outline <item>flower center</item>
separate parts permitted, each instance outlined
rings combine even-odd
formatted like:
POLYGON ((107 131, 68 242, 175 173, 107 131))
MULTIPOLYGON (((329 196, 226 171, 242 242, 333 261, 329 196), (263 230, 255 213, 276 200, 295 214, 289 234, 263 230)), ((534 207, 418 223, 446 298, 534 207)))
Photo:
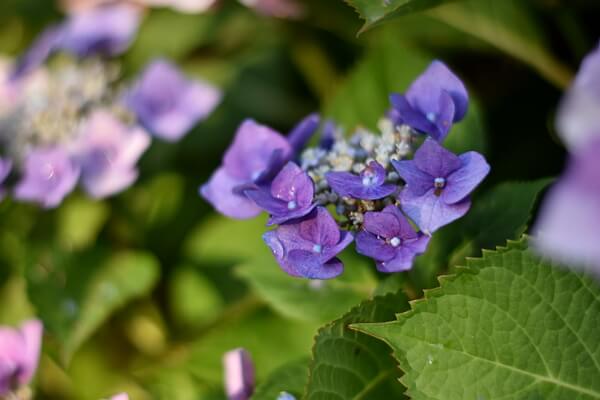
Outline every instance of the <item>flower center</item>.
POLYGON ((313 252, 317 253, 321 253, 322 251, 322 246, 320 244, 317 244, 313 245, 313 252))
POLYGON ((431 122, 435 122, 437 116, 436 113, 430 112, 426 114, 426 118, 431 122))
POLYGON ((446 179, 442 177, 438 177, 434 179, 434 187, 437 189, 443 189, 446 185, 446 179))
POLYGON ((397 237, 393 237, 389 242, 393 247, 397 247, 402 243, 401 239, 397 237))
POLYGON ((287 203, 287 206, 288 210, 292 210, 296 209, 297 205, 297 203, 296 202, 292 200, 287 203))

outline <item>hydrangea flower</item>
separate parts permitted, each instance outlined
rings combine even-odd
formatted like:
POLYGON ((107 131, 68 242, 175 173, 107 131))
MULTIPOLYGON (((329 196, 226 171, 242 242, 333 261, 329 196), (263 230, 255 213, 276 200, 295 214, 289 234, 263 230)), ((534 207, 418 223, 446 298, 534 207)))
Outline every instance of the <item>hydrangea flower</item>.
POLYGON ((397 190, 397 186, 389 183, 385 183, 387 174, 385 169, 381 165, 375 161, 371 161, 361 172, 358 176, 349 172, 330 172, 326 174, 326 178, 329 185, 338 195, 357 199, 368 200, 374 200, 383 198, 389 196, 397 190))
POLYGON ((0 396, 8 395, 11 391, 29 383, 34 375, 37 368, 41 346, 42 332, 43 330, 41 322, 34 320, 30 320, 23 323, 19 329, 16 329, 4 326, 0 326, 0 396))
POLYGON ((199 121, 207 117, 214 109, 221 100, 222 94, 220 90, 205 82, 198 80, 189 80, 172 64, 165 60, 156 60, 150 64, 126 97, 126 103, 137 116, 141 122, 152 134, 169 141, 175 141, 180 139, 199 121))
POLYGON ((40 148, 32 150, 26 157, 24 165, 23 175, 21 179, 15 187, 14 194, 17 199, 36 202, 46 208, 52 208, 57 206, 62 202, 63 198, 73 190, 79 177, 80 171, 80 167, 74 161, 66 150, 60 147, 53 147, 51 148, 40 148))
POLYGON ((252 120, 245 120, 238 129, 232 144, 224 155, 222 165, 214 172, 209 181, 200 188, 200 194, 218 211, 224 215, 234 218, 243 219, 255 217, 261 212, 261 208, 246 196, 244 190, 253 188, 256 183, 261 186, 270 184, 281 169, 295 154, 295 149, 300 147, 307 141, 317 128, 319 119, 317 115, 310 115, 298 124, 291 132, 287 139, 267 126, 261 125, 252 120))
POLYGON ((377 269, 382 272, 396 272, 409 270, 412 266, 413 260, 416 255, 421 254, 426 250, 430 237, 415 231, 406 218, 395 205, 388 205, 380 212, 367 212, 364 217, 363 230, 356 235, 356 246, 357 252, 376 260, 377 269))
POLYGON ((428 138, 415 153, 413 160, 391 161, 400 176, 406 182, 406 186, 399 195, 402 209, 419 227, 424 233, 431 234, 439 228, 463 216, 470 207, 470 194, 489 172, 490 168, 483 156, 476 152, 471 151, 457 156, 444 148, 436 141, 428 138))
POLYGON ((353 241, 353 234, 340 230, 335 220, 325 208, 319 206, 310 214, 300 221, 282 225, 275 229, 264 234, 263 238, 272 251, 283 270, 292 276, 303 277, 311 279, 329 279, 337 276, 343 272, 343 263, 335 256, 339 253, 353 241))
POLYGON ((312 179, 299 167, 294 162, 289 162, 274 179, 270 187, 263 188, 256 186, 245 191, 246 196, 252 200, 260 207, 270 214, 268 225, 281 224, 287 221, 303 217, 312 211, 316 205, 313 201, 314 193, 314 185, 312 179))
POLYGON ((571 87, 564 98, 557 114, 557 129, 559 134, 569 147, 574 150, 586 145, 595 137, 600 136, 600 94, 600 46, 585 57, 571 87))
POLYGON ((120 192, 129 186, 137 179, 138 173, 136 166, 138 160, 150 144, 150 138, 144 130, 136 126, 132 127, 126 126, 113 115, 106 110, 96 110, 83 125, 81 135, 76 149, 78 161, 81 165, 81 177, 83 186, 90 195, 95 198, 102 198, 120 192))
POLYGON ((559 261, 586 267, 594 273, 600 276, 600 160, 598 156, 600 152, 600 135, 573 154, 563 175, 549 192, 544 201, 534 230, 538 237, 535 243, 539 251, 548 256, 559 261))
POLYGON ((445 64, 439 61, 433 61, 425 72, 415 80, 404 95, 398 94, 392 94, 390 98, 394 109, 390 115, 394 118, 397 125, 405 124, 421 132, 426 133, 440 142, 446 137, 453 123, 459 121, 465 116, 468 106, 468 96, 465 86, 457 76, 452 73, 445 64))
POLYGON ((223 359, 225 374, 224 378, 226 394, 229 400, 249 400, 254 390, 255 381, 254 372, 254 367, 249 353, 244 348, 238 348, 225 353, 223 359))

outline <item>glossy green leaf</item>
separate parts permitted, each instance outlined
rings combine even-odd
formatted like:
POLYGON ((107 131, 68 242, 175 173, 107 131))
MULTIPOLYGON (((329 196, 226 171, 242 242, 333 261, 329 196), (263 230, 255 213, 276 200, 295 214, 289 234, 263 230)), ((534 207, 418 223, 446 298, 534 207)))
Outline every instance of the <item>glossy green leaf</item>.
POLYGON ((413 302, 411 311, 398 315, 396 322, 355 325, 357 329, 382 339, 392 347, 405 375, 402 380, 412 399, 440 400, 489 399, 551 399, 600 399, 600 337, 597 332, 600 315, 600 285, 591 278, 564 268, 559 268, 539 258, 529 249, 527 239, 522 239, 496 251, 485 251, 483 258, 469 260, 468 267, 460 270, 457 274, 440 278, 441 288, 427 292, 425 300, 413 302))
POLYGON ((283 392, 289 393, 297 398, 295 399, 300 399, 304 391, 308 378, 308 368, 309 358, 304 358, 299 360, 288 363, 275 370, 265 381, 258 385, 255 392, 252 397, 252 400, 276 400, 279 395, 283 392))
POLYGON ((359 305, 339 319, 322 328, 316 337, 313 352, 313 360, 310 367, 310 375, 304 400, 327 400, 350 399, 374 400, 383 399, 401 399, 403 390, 397 380, 400 372, 387 346, 370 337, 349 329, 350 324, 365 322, 379 322, 394 319, 395 314, 408 309, 408 299, 401 293, 374 298, 359 305))

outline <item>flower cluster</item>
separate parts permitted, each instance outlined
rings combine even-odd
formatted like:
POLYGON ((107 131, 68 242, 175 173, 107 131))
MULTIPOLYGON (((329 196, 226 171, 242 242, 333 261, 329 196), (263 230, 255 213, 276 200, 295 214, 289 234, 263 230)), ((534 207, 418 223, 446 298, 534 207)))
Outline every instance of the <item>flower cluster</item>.
POLYGON ((238 130, 232 144, 225 154, 222 165, 201 189, 201 195, 223 214, 233 218, 251 218, 265 210, 270 216, 267 226, 279 225, 262 236, 282 269, 290 275, 314 279, 334 278, 343 272, 343 264, 336 256, 355 239, 357 252, 373 259, 381 272, 396 272, 410 269, 416 255, 423 253, 433 232, 464 215, 470 207, 470 194, 489 172, 489 166, 481 154, 472 151, 457 156, 441 145, 453 125, 465 116, 468 104, 468 95, 462 82, 441 62, 435 60, 403 95, 391 95, 392 108, 379 125, 380 135, 360 128, 347 139, 332 121, 324 124, 319 145, 302 150, 309 138, 317 129, 320 120, 314 115, 304 120, 286 137, 251 120, 245 121, 238 130), (338 219, 334 218, 330 211, 334 209, 338 219))
POLYGON ((170 141, 178 140, 216 107, 221 97, 220 91, 207 83, 189 80, 170 63, 164 60, 153 61, 132 85, 121 83, 118 63, 105 57, 119 54, 129 45, 137 28, 139 12, 127 4, 102 7, 78 14, 44 32, 15 65, 7 62, 0 65, 0 144, 3 151, 0 155, 0 185, 11 184, 14 198, 35 202, 46 208, 56 207, 78 184, 93 198, 102 198, 120 192, 132 184, 138 176, 136 164, 151 142, 151 135, 170 141))
POLYGON ((0 398, 6 397, 13 398, 9 396, 12 392, 16 398, 26 398, 30 397, 22 393, 28 391, 27 386, 33 377, 37 368, 41 348, 42 330, 42 324, 36 320, 31 320, 23 323, 20 328, 16 329, 9 327, 0 326, 0 398))

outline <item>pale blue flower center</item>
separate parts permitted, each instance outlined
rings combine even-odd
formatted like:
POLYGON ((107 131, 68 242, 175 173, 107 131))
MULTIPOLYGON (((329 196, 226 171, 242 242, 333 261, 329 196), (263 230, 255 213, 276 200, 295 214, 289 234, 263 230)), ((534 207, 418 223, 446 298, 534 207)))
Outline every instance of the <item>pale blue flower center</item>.
POLYGON ((397 237, 392 237, 394 238, 390 239, 390 244, 394 247, 398 247, 401 243, 401 239, 397 237))
POLYGON ((434 179, 434 184, 435 188, 441 189, 445 187, 446 185, 446 179, 442 177, 438 177, 434 179))
POLYGON ((251 176, 251 179, 254 181, 259 178, 262 172, 263 171, 254 171, 251 176))
POLYGON ((288 210, 292 210, 296 209, 297 205, 297 203, 296 202, 292 200, 287 203, 287 206, 288 210))
POLYGON ((430 112, 426 114, 426 117, 430 122, 434 123, 437 117, 436 113, 432 112, 430 112))
POLYGON ((313 252, 317 253, 321 253, 322 251, 322 246, 320 244, 317 244, 313 245, 313 252))
POLYGON ((372 176, 365 176, 362 178, 362 182, 363 186, 372 186, 374 183, 374 177, 372 176))

